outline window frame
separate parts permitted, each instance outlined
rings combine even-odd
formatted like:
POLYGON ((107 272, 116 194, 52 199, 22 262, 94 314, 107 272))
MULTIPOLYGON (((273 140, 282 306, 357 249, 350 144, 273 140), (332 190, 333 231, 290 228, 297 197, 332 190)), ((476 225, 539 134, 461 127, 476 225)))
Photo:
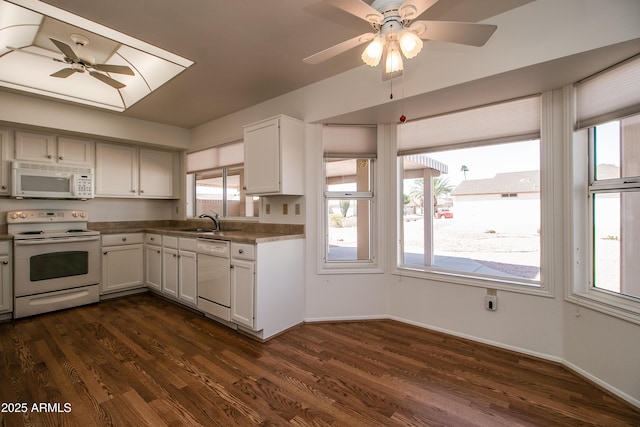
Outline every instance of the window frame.
MULTIPOLYGON (((551 91, 540 94, 540 132, 539 136, 540 152, 540 261, 541 277, 539 282, 534 282, 494 276, 483 276, 469 273, 450 271, 427 266, 421 267, 403 265, 403 227, 402 156, 398 155, 396 161, 396 187, 397 245, 394 275, 418 278, 459 285, 494 289, 552 298, 554 297, 554 285, 557 275, 553 260, 561 244, 557 243, 559 233, 553 231, 557 226, 558 222, 553 215, 553 203, 557 190, 554 185, 553 168, 554 161, 552 141, 553 137, 553 99, 551 91)), ((494 142, 514 142, 534 139, 529 136, 515 136, 499 138, 494 142)), ((426 149, 431 151, 475 145, 472 143, 433 146, 426 149)), ((487 144, 491 141, 480 141, 481 146, 487 144)))
POLYGON ((356 154, 327 154, 322 157, 322 178, 321 182, 322 206, 322 245, 319 269, 318 274, 367 273, 382 273, 378 263, 377 218, 377 202, 376 191, 378 174, 376 156, 356 154), (345 261, 337 260, 332 261, 328 260, 329 236, 328 226, 329 222, 329 203, 332 200, 365 200, 370 202, 369 233, 369 260, 349 260, 345 261), (355 160, 366 159, 370 161, 369 172, 370 191, 329 191, 326 187, 326 159, 351 159, 355 160))
MULTIPOLYGON (((593 152, 594 134, 593 127, 598 125, 592 124, 589 128, 574 130, 572 126, 567 126, 567 140, 572 142, 568 145, 567 168, 572 174, 567 182, 571 187, 574 200, 570 200, 568 208, 571 223, 570 232, 571 251, 570 260, 572 266, 567 283, 566 296, 567 301, 640 325, 640 298, 594 287, 594 243, 593 194, 602 194, 607 192, 640 191, 637 184, 624 184, 624 178, 594 181, 594 157, 593 152)), ((565 87, 565 108, 567 117, 573 117, 575 107, 571 101, 575 95, 575 87, 565 87)), ((625 117, 614 118, 608 117, 607 121, 619 120, 625 117)))

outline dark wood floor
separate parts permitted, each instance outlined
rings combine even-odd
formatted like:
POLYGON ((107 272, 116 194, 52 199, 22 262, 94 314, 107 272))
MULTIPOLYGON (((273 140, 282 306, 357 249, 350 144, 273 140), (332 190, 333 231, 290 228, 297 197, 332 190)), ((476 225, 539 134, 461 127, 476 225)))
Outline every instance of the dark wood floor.
POLYGON ((148 293, 50 314, 0 324, 0 401, 4 412, 0 413, 0 425, 138 426, 187 425, 323 425, 370 426, 378 425, 461 426, 603 426, 640 425, 640 412, 556 364, 391 321, 306 324, 262 344, 148 293))

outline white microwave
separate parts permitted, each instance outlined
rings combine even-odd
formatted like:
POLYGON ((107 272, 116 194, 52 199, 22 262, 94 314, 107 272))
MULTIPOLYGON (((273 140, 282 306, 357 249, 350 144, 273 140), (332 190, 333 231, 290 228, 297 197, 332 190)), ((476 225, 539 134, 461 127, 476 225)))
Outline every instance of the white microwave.
POLYGON ((12 166, 11 196, 15 198, 75 199, 86 200, 94 197, 94 176, 93 169, 89 167, 18 161, 13 161, 12 166))

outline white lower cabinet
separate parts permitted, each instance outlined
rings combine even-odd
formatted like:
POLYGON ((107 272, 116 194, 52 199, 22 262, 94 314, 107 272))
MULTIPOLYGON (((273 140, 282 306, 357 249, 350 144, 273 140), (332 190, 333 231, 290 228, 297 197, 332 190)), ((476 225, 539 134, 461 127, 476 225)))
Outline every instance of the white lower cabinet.
POLYGON ((195 250, 196 246, 196 239, 190 238, 181 238, 166 235, 162 237, 162 255, 161 259, 162 283, 162 293, 183 303, 194 306, 197 304, 197 258, 195 250))
POLYGON ((107 294, 113 292, 132 289, 144 286, 143 251, 143 233, 123 233, 123 234, 102 235, 102 261, 101 294, 107 294))
POLYGON ((178 296, 179 300, 188 304, 195 306, 197 305, 197 257, 196 252, 188 251, 179 249, 179 254, 178 273, 179 271, 178 290, 178 296))
POLYGON ((303 267, 304 239, 293 239, 260 243, 256 245, 231 243, 231 320, 238 324, 238 328, 260 339, 267 339, 304 321, 304 280, 303 267))
POLYGON ((255 308, 255 263, 252 261, 246 261, 231 259, 231 274, 230 278, 231 288, 231 320, 237 323, 248 327, 254 330, 255 308))
POLYGON ((12 271, 12 266, 10 250, 12 245, 8 242, 0 242, 0 313, 4 313, 11 312, 13 308, 13 294, 12 271))
POLYGON ((146 233, 144 238, 145 266, 145 282, 148 288, 155 291, 160 292, 162 291, 162 235, 155 233, 146 233))

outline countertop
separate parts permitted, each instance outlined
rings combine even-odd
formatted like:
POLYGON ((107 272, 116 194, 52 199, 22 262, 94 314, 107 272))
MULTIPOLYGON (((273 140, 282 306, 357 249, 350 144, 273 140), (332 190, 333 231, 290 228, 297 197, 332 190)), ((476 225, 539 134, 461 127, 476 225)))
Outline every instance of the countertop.
POLYGON ((251 223, 221 221, 221 227, 223 231, 215 232, 211 231, 210 222, 192 221, 170 221, 166 223, 147 223, 143 222, 135 223, 128 222, 124 223, 90 223, 89 228, 99 231, 103 234, 136 233, 140 232, 155 233, 179 237, 200 238, 214 240, 223 240, 232 242, 252 244, 282 240, 301 239, 305 237, 304 226, 298 225, 251 223))
POLYGON ((300 239, 305 237, 304 234, 285 234, 270 232, 242 231, 243 230, 229 231, 220 231, 216 232, 210 231, 198 231, 174 229, 158 229, 151 228, 143 230, 146 232, 157 233, 165 235, 171 235, 181 237, 188 237, 201 238, 215 240, 223 240, 238 243, 246 243, 253 244, 281 240, 300 239))

